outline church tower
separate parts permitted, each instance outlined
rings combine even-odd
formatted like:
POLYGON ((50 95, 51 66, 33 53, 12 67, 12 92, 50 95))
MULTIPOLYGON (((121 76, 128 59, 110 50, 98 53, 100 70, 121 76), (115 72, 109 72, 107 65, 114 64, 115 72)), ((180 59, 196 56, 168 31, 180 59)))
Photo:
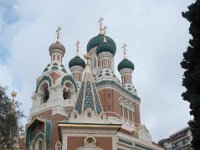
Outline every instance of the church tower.
POLYGON ((118 71, 120 72, 121 76, 121 80, 123 87, 132 93, 135 93, 133 94, 137 95, 137 92, 134 86, 133 87, 132 78, 132 74, 134 70, 134 65, 131 61, 126 58, 126 46, 128 45, 124 44, 122 47, 124 50, 124 58, 118 65, 118 71))
POLYGON ((49 46, 50 59, 50 63, 46 67, 43 72, 41 76, 37 78, 36 87, 32 97, 32 105, 26 128, 25 146, 27 150, 31 149, 39 150, 44 149, 46 150, 55 149, 55 147, 60 147, 57 145, 61 145, 58 135, 58 128, 57 123, 59 120, 63 120, 68 117, 73 109, 76 100, 78 89, 76 81, 70 74, 68 74, 62 62, 62 58, 64 57, 66 50, 63 44, 59 41, 61 28, 59 27, 57 31, 56 30, 57 36, 57 41, 49 46))
POLYGON ((80 42, 78 41, 77 40, 76 47, 77 45, 76 56, 74 58, 69 61, 69 67, 72 73, 72 75, 74 79, 77 83, 78 84, 78 88, 80 87, 82 80, 82 74, 85 68, 85 63, 83 59, 79 56, 79 46, 80 42))
POLYGON ((115 68, 114 58, 117 50, 115 41, 110 37, 106 35, 106 27, 102 25, 103 18, 99 19, 100 26, 98 35, 90 39, 87 45, 87 54, 85 55, 86 63, 79 55, 79 40, 76 44, 76 56, 69 61, 68 65, 71 72, 67 72, 62 60, 66 52, 64 45, 59 41, 61 27, 56 31, 57 35, 57 39, 55 43, 51 44, 49 48, 50 58, 50 62, 45 68, 41 76, 37 78, 35 90, 32 97, 32 105, 28 121, 26 128, 24 140, 25 145, 24 149, 29 150, 115 150, 143 149, 154 150, 163 150, 159 146, 153 143, 149 132, 144 125, 141 124, 140 117, 140 100, 132 81, 132 74, 134 70, 134 64, 126 58, 126 45, 123 46, 124 52, 124 59, 118 65, 118 70, 121 76, 121 81, 114 73, 115 68))

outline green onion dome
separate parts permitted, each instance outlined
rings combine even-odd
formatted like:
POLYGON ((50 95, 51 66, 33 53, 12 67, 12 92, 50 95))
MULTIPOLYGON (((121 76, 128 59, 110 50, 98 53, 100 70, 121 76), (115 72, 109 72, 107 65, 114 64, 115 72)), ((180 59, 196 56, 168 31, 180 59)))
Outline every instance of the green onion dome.
POLYGON ((129 60, 125 58, 118 64, 118 70, 120 73, 120 70, 126 68, 130 68, 130 69, 134 70, 134 64, 129 60))
MULTIPOLYGON (((89 40, 89 41, 87 45, 87 52, 88 52, 93 48, 98 46, 101 45, 99 44, 103 42, 104 36, 103 34, 100 34, 96 36, 89 40)), ((116 45, 113 39, 107 36, 106 35, 107 42, 111 44, 114 48, 115 49, 116 49, 116 45)))
POLYGON ((116 51, 116 47, 114 47, 111 43, 107 42, 103 42, 97 47, 96 52, 97 56, 102 52, 109 52, 113 54, 113 57, 115 55, 116 51))
POLYGON ((50 45, 49 50, 51 56, 52 52, 54 52, 56 50, 61 50, 63 52, 63 56, 65 53, 65 49, 64 45, 63 45, 58 41, 56 41, 56 42, 50 45))
POLYGON ((85 64, 86 65, 84 60, 78 56, 75 56, 74 58, 69 61, 69 68, 70 68, 74 66, 80 66, 84 68, 85 68, 85 64))

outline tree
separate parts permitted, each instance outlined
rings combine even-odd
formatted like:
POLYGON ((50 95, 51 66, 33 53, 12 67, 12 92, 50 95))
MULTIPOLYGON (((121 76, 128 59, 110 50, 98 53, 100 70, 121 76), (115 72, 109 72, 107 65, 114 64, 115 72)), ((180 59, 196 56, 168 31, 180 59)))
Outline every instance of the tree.
POLYGON ((19 137, 19 119, 23 117, 24 117, 23 112, 19 110, 19 107, 20 105, 18 101, 15 101, 9 98, 6 93, 7 88, 3 87, 0 86, 0 150, 2 147, 7 148, 11 148, 15 147, 15 143, 16 144, 19 137))
POLYGON ((192 133, 193 138, 192 142, 192 146, 195 150, 199 150, 200 146, 200 0, 196 0, 196 2, 195 2, 188 7, 188 11, 182 13, 182 16, 187 19, 190 23, 189 32, 190 33, 192 37, 189 41, 189 45, 186 52, 183 53, 183 62, 182 60, 181 65, 185 70, 183 80, 183 85, 186 89, 186 91, 182 93, 182 98, 190 103, 190 115, 194 116, 193 117, 193 120, 189 121, 189 125, 192 133))

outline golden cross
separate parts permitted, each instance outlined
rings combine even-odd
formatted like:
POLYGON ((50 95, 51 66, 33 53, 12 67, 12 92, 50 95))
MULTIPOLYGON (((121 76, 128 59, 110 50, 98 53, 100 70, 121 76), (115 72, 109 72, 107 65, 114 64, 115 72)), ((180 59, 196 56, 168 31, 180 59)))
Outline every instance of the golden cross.
POLYGON ((80 42, 78 40, 77 43, 75 44, 77 47, 76 54, 78 57, 79 53, 79 46, 80 42))
POLYGON ((56 31, 57 35, 57 41, 58 41, 60 37, 60 33, 61 27, 59 25, 56 31))
POLYGON ((124 51, 124 58, 126 58, 126 50, 127 44, 124 43, 122 47, 122 48, 124 51))
POLYGON ((102 29, 102 22, 104 18, 100 17, 99 21, 98 22, 100 25, 100 29, 102 29))
POLYGON ((104 33, 104 37, 106 35, 106 31, 107 27, 105 25, 103 28, 104 33))

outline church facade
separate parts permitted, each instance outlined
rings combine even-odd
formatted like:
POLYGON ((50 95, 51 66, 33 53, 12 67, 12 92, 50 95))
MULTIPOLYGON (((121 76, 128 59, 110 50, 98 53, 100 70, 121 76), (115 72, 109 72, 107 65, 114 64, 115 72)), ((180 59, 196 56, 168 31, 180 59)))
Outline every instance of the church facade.
POLYGON ((105 28, 102 27, 101 18, 100 25, 99 34, 89 40, 85 57, 85 62, 79 55, 79 42, 77 42, 77 53, 75 57, 70 60, 68 65, 71 73, 67 72, 65 67, 62 62, 65 52, 65 48, 59 40, 59 28, 57 32, 57 41, 49 46, 49 51, 51 60, 44 70, 41 76, 37 77, 36 87, 32 99, 32 104, 24 138, 24 149, 29 150, 160 150, 164 149, 152 141, 150 133, 145 126, 141 124, 140 117, 140 99, 132 81, 132 76, 134 69, 134 65, 126 56, 125 44, 124 47, 124 59, 118 64, 117 68, 121 76, 120 80, 115 74, 114 67, 114 58, 116 51, 116 44, 112 38, 106 35, 105 28))

